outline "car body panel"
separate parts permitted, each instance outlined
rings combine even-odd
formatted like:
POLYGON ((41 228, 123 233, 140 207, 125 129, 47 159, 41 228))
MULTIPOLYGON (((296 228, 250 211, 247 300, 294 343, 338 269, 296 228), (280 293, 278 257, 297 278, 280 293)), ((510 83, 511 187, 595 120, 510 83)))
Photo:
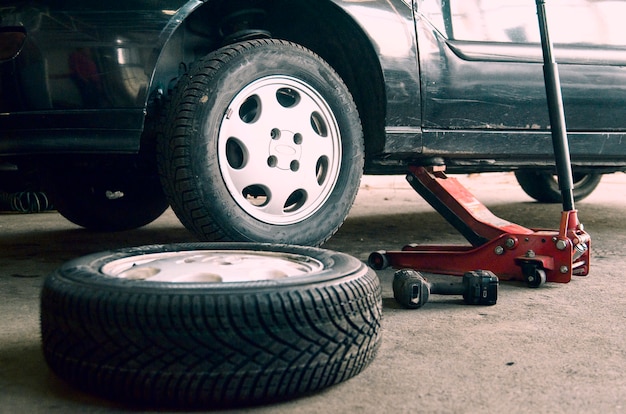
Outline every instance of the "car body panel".
MULTIPOLYGON (((506 8, 497 6, 495 1, 453 3, 464 4, 452 13, 445 28, 454 36, 452 42, 429 24, 435 18, 418 25, 420 41, 420 63, 422 70, 425 127, 448 129, 532 129, 547 130, 549 125, 542 68, 541 49, 538 40, 538 27, 532 3, 520 0, 508 0, 506 8)), ((555 44, 569 131, 626 131, 626 119, 622 103, 626 102, 626 48, 613 45, 601 45, 594 37, 580 38, 573 23, 557 25, 552 38, 564 42, 555 44)), ((556 1, 548 11, 554 16, 565 14, 577 16, 575 4, 588 3, 583 1, 556 1)), ((613 41, 614 31, 609 26, 606 42, 613 41)), ((596 21, 587 16, 584 21, 596 21)), ((605 20, 604 14, 596 18, 605 20)), ((428 4, 434 0, 423 0, 428 4)))
MULTIPOLYGON (((176 22, 181 23, 178 14, 187 14, 189 10, 178 10, 186 3, 182 1, 163 2, 157 10, 151 2, 143 2, 151 8, 123 10, 125 2, 91 2, 70 1, 37 7, 32 2, 25 9, 8 14, 0 9, 3 25, 8 25, 13 19, 14 25, 24 27, 28 35, 24 49, 12 63, 10 69, 5 67, 8 63, 3 64, 3 71, 12 70, 14 77, 18 79, 16 95, 13 100, 2 102, 1 112, 17 112, 30 111, 142 107, 145 103, 151 74, 161 48, 176 22)), ((201 2, 189 2, 187 8, 197 7, 201 2)), ((9 87, 8 81, 3 87, 9 87)))
POLYGON ((71 152, 135 152, 139 150, 139 139, 143 128, 151 75, 162 44, 171 30, 172 22, 181 22, 176 18, 183 5, 196 6, 202 2, 166 1, 144 3, 144 8, 134 9, 135 2, 49 1, 45 2, 16 2, 0 6, 0 16, 4 27, 23 27, 28 35, 23 48, 16 58, 0 64, 0 127, 4 134, 0 142, 0 152, 4 154, 20 153, 71 152))
MULTIPOLYGON (((285 20, 290 9, 305 11, 324 6, 339 23, 351 25, 336 33, 355 37, 343 38, 301 36, 283 20, 272 26, 275 31, 318 52, 333 63, 333 50, 340 50, 346 68, 342 74, 349 77, 350 68, 356 69, 358 56, 344 56, 357 35, 363 37, 376 57, 376 65, 358 70, 374 72, 382 79, 381 93, 352 79, 353 92, 360 108, 377 103, 371 114, 380 114, 380 124, 365 119, 370 171, 394 171, 423 157, 441 157, 460 170, 496 170, 551 162, 550 134, 534 5, 527 1, 396 0, 361 2, 346 0, 278 3, 249 0, 249 7, 267 7, 269 14, 285 20)), ((221 10, 234 11, 241 2, 168 0, 108 1, 7 1, 0 8, 0 38, 11 48, 1 31, 12 28, 26 32, 26 39, 17 52, 0 62, 0 157, 52 153, 135 153, 141 150, 146 117, 154 103, 166 95, 191 62, 220 46, 213 37, 220 28, 221 10)), ((549 5, 552 17, 567 13, 567 20, 556 18, 555 42, 560 71, 573 160, 579 165, 613 168, 626 164, 626 119, 622 113, 626 105, 626 50, 617 17, 626 3, 583 0, 556 0, 549 5)))
POLYGON ((363 3, 346 0, 347 1, 334 1, 356 21, 371 41, 377 53, 385 82, 386 96, 385 145, 382 151, 383 156, 399 157, 422 152, 422 138, 421 83, 419 75, 417 41, 415 30, 413 8, 410 0, 401 0, 363 3))
MULTIPOLYGON (((26 45, 16 58, 0 64, 0 130, 6 132, 0 142, 0 154, 11 154, 42 152, 97 152, 101 151, 132 152, 138 151, 146 108, 151 93, 171 87, 171 81, 181 74, 180 62, 173 63, 165 70, 156 67, 160 59, 167 60, 163 53, 164 46, 175 31, 193 11, 202 5, 202 1, 164 1, 159 2, 139 1, 84 2, 78 1, 48 1, 34 2, 12 1, 0 7, 2 27, 24 27, 28 34, 26 45), (94 116, 89 110, 97 110, 98 116, 94 116), (120 121, 111 123, 112 118, 120 121)), ((367 7, 348 1, 336 1, 360 26, 372 28, 370 39, 379 52, 388 91, 389 129, 415 141, 420 123, 419 78, 416 73, 416 48, 411 9, 405 2, 398 1, 367 7), (387 25, 396 28, 396 35, 392 37, 379 26, 381 16, 387 25), (415 129, 406 134, 407 118, 415 129)), ((411 142, 407 150, 418 150, 421 142, 411 142)))
MULTIPOLYGON (((416 17, 419 42, 422 92, 424 154, 455 158, 453 164, 470 165, 479 170, 497 169, 498 159, 534 160, 537 165, 551 163, 551 136, 543 74, 542 57, 534 4, 520 0, 510 0, 504 3, 493 1, 444 1, 444 8, 435 0, 419 1, 416 17)), ((612 19, 610 28, 606 28, 606 39, 598 39, 599 30, 591 31, 583 38, 575 29, 581 25, 556 18, 555 54, 558 61, 572 158, 579 165, 605 162, 611 164, 625 155, 621 143, 626 136, 626 119, 623 114, 626 97, 626 48, 619 43, 617 32, 624 32, 619 21, 612 19)), ((565 15, 594 22, 610 13, 607 9, 593 18, 583 16, 581 9, 588 10, 601 2, 579 1, 551 1, 548 11, 553 17, 565 15)), ((621 2, 621 9, 626 10, 626 2, 621 2)), ((508 160, 511 166, 517 161, 508 160)))

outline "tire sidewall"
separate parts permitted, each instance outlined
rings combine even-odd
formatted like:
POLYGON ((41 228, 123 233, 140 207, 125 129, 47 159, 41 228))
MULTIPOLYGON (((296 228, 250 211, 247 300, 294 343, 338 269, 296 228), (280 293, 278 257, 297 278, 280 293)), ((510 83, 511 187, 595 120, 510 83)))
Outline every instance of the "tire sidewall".
MULTIPOLYGON (((360 121, 350 94, 336 73, 326 64, 310 52, 296 45, 285 42, 256 42, 253 47, 221 63, 219 69, 212 73, 201 96, 194 102, 196 114, 193 121, 192 133, 187 134, 193 153, 190 157, 193 177, 197 177, 196 187, 205 210, 210 210, 214 220, 231 224, 224 230, 232 240, 262 241, 308 245, 319 245, 333 234, 343 221, 354 201, 363 169, 363 142, 360 121), (236 95, 250 83, 261 78, 276 75, 290 76, 299 79, 318 91, 328 104, 336 119, 340 133, 342 156, 339 173, 334 187, 325 204, 310 216, 297 223, 282 225, 269 224, 252 217, 239 206, 230 193, 221 174, 218 153, 218 135, 222 117, 236 95), (329 230, 323 223, 337 223, 336 228, 329 230)), ((178 90, 184 95, 188 85, 198 85, 193 78, 203 75, 203 65, 207 63, 215 64, 210 56, 192 68, 178 90)), ((194 220, 183 220, 188 223, 194 220)))

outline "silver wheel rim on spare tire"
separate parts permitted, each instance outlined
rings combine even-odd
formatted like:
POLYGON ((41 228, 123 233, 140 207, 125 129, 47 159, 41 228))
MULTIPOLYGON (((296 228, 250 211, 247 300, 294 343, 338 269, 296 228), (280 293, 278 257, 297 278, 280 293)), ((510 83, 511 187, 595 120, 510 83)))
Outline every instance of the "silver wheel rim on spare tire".
POLYGON ((194 250, 190 251, 156 253, 138 256, 133 256, 113 261, 103 266, 101 271, 106 275, 124 279, 154 282, 189 283, 225 283, 273 280, 306 276, 323 269, 324 265, 319 261, 311 257, 283 252, 228 250, 194 250))
POLYGON ((241 208, 256 219, 269 224, 286 225, 299 222, 311 216, 323 206, 334 189, 339 174, 342 155, 340 134, 337 122, 327 102, 311 87, 298 79, 287 76, 267 76, 259 79, 249 84, 234 97, 221 123, 218 138, 218 154, 220 172, 230 193, 241 208))

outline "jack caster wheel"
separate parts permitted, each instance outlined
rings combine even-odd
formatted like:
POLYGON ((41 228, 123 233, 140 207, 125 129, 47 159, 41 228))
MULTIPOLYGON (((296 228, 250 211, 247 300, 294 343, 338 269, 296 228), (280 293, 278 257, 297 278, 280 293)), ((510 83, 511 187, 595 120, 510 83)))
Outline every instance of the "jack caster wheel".
POLYGON ((537 288, 546 283, 546 275, 545 270, 541 269, 534 265, 527 265, 522 267, 522 271, 526 282, 529 287, 533 288, 537 288))

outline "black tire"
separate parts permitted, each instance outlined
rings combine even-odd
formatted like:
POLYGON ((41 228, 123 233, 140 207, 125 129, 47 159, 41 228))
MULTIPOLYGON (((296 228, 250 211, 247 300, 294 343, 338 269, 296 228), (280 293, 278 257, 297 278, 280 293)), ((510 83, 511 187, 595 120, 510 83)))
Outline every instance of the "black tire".
MULTIPOLYGON (((552 172, 532 170, 520 170, 515 172, 515 176, 521 187, 527 195, 540 202, 545 203, 562 203, 562 198, 556 177, 552 172)), ((578 201, 582 200, 591 194, 599 184, 603 174, 589 174, 573 173, 573 182, 574 186, 573 191, 574 200, 578 201)))
POLYGON ((319 246, 334 234, 345 220, 358 190, 364 162, 363 135, 357 109, 347 88, 335 71, 318 56, 301 46, 285 41, 264 39, 242 42, 219 49, 196 63, 178 83, 167 102, 158 148, 160 169, 164 188, 173 209, 184 225, 202 240, 282 243, 319 246))
MULTIPOLYGON (((136 247, 90 255, 67 263, 46 278, 41 295, 41 326, 44 356, 52 371, 64 380, 85 391, 121 402, 150 407, 203 408, 240 406, 282 400, 319 390, 348 379, 362 371, 375 356, 381 337, 381 287, 375 273, 353 256, 318 248, 246 243, 196 243, 136 247), (288 275, 294 262, 297 269, 292 276, 268 280, 221 283, 197 281, 198 276, 212 281, 216 273, 188 276, 196 282, 170 282, 143 280, 134 276, 151 275, 160 262, 146 263, 146 259, 159 259, 165 254, 185 256, 184 266, 201 256, 229 269, 224 261, 238 264, 259 258, 291 267, 285 274, 260 265, 271 277, 288 275)), ((169 264, 166 256, 162 268, 165 275, 169 264)), ((175 276, 186 273, 175 267, 175 276)))
POLYGON ((158 174, 133 170, 122 172, 108 169, 101 171, 82 171, 78 170, 60 171, 51 171, 47 178, 47 189, 53 204, 57 211, 65 218, 73 223, 88 229, 98 231, 120 231, 134 229, 148 224, 160 217, 168 207, 168 203, 161 186, 158 174))

